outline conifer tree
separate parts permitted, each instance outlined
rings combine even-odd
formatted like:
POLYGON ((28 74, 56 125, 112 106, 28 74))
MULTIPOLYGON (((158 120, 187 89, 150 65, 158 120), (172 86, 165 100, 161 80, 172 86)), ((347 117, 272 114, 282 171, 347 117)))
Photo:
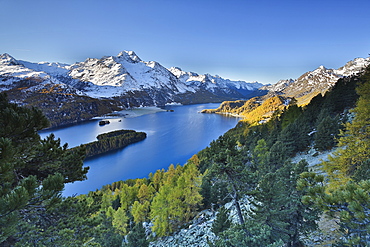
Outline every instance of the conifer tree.
POLYGON ((142 223, 137 223, 129 233, 127 236, 127 243, 123 246, 132 247, 145 247, 149 245, 149 241, 146 239, 146 235, 145 230, 142 223))
POLYGON ((229 185, 229 190, 232 196, 233 200, 238 216, 239 221, 242 226, 245 221, 242 213, 239 200, 241 196, 241 190, 240 186, 246 184, 248 177, 248 173, 245 169, 242 158, 239 151, 236 146, 236 142, 231 138, 226 137, 222 138, 219 138, 220 146, 224 149, 215 155, 212 166, 210 170, 210 176, 216 176, 217 178, 227 180, 229 185))
POLYGON ((137 223, 144 222, 148 220, 149 219, 150 207, 150 203, 149 201, 145 201, 141 203, 137 201, 136 200, 132 206, 131 213, 134 218, 134 222, 137 223))
POLYGON ((165 236, 168 234, 173 232, 174 230, 170 223, 171 213, 171 203, 175 203, 177 202, 169 201, 170 187, 168 186, 162 186, 159 191, 153 199, 153 201, 151 205, 151 210, 150 214, 153 225, 152 230, 160 237, 165 236))
POLYGON ((272 171, 263 175, 256 189, 252 194, 253 198, 253 204, 251 217, 254 219, 253 222, 271 227, 270 243, 282 240, 289 246, 298 246, 300 243, 300 236, 316 228, 317 211, 309 206, 304 205, 301 201, 303 193, 296 189, 299 176, 302 172, 307 171, 307 162, 302 161, 297 164, 293 164, 289 162, 285 162, 283 166, 274 172, 272 171))
POLYGON ((363 180, 357 183, 350 181, 344 184, 331 188, 324 182, 324 176, 308 172, 303 172, 297 188, 306 189, 306 194, 302 199, 303 203, 315 206, 328 213, 332 218, 336 218, 338 223, 341 227, 343 236, 342 244, 345 246, 367 246, 370 239, 370 193, 370 180, 363 180))
POLYGON ((315 134, 315 148, 321 151, 328 150, 335 146, 335 139, 338 133, 339 133, 339 129, 338 120, 334 118, 334 119, 329 116, 325 116, 320 122, 317 126, 317 131, 315 134))
POLYGON ((197 167, 197 158, 193 157, 185 167, 178 166, 175 168, 172 164, 169 168, 168 171, 163 174, 164 184, 159 189, 158 193, 154 197, 150 209, 150 217, 154 225, 152 229, 159 236, 165 236, 173 232, 194 216, 196 211, 200 205, 203 198, 200 196, 201 177, 197 167))
MULTIPOLYGON (((20 226, 27 226, 30 218, 35 218, 44 217, 42 213, 47 211, 61 202, 61 192, 64 187, 64 183, 69 182, 86 179, 86 175, 88 168, 82 168, 84 156, 83 150, 77 149, 73 151, 67 150, 67 145, 60 146, 60 140, 55 140, 54 136, 49 136, 45 140, 41 140, 37 131, 48 126, 48 122, 39 109, 19 107, 15 104, 9 103, 5 94, 0 94, 0 179, 1 183, 0 192, 0 243, 5 244, 13 244, 19 240, 16 234, 20 226), (36 208, 40 210, 33 210, 36 208)), ((35 228, 34 231, 42 230, 39 228, 35 228)))
POLYGON ((362 84, 357 88, 357 92, 360 96, 356 107, 351 111, 356 115, 352 121, 345 124, 345 131, 340 134, 338 146, 340 148, 333 154, 335 155, 329 157, 329 161, 324 163, 324 168, 331 180, 331 186, 335 186, 339 184, 345 184, 350 180, 352 175, 364 164, 366 165, 370 157, 370 106, 370 67, 366 70, 365 74, 360 77, 362 84))
POLYGON ((284 246, 284 242, 280 239, 276 241, 272 242, 270 241, 271 237, 271 227, 251 221, 247 221, 244 225, 232 225, 232 227, 220 233, 214 244, 210 243, 212 247, 235 247, 233 246, 242 247, 262 247, 260 246, 269 247, 279 247, 284 246), (245 235, 245 229, 249 229, 250 235, 245 235))
POLYGON ((113 213, 112 225, 113 225, 118 232, 122 235, 123 235, 127 234, 128 230, 128 224, 129 218, 125 209, 121 207, 119 209, 113 213))
POLYGON ((217 235, 222 232, 230 228, 231 224, 227 210, 224 206, 223 206, 219 208, 217 216, 212 225, 212 232, 216 234, 217 235))
POLYGON ((341 134, 338 145, 340 148, 335 152, 333 156, 329 156, 329 161, 323 163, 329 179, 328 183, 324 183, 324 176, 306 172, 301 175, 301 179, 299 185, 300 188, 307 188, 307 195, 303 198, 303 202, 308 204, 312 203, 319 208, 327 212, 331 217, 338 218, 338 221, 343 230, 343 245, 358 246, 366 246, 370 239, 369 216, 370 208, 370 183, 367 177, 362 176, 357 173, 360 171, 365 171, 369 166, 370 152, 369 154, 370 142, 370 107, 370 66, 359 79, 361 83, 356 90, 360 97, 355 108, 351 111, 355 114, 353 121, 345 123, 345 129, 341 134))

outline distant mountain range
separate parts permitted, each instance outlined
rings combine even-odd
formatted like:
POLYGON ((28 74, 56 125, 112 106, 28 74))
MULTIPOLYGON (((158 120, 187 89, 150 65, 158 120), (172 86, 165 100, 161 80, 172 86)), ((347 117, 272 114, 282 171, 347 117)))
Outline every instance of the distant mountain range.
POLYGON ((0 92, 5 90, 11 100, 19 104, 40 107, 54 126, 88 119, 95 116, 130 107, 149 106, 161 106, 173 103, 189 104, 198 103, 218 102, 229 100, 247 99, 273 92, 290 97, 302 98, 304 102, 310 96, 328 90, 339 78, 359 72, 362 68, 370 63, 369 58, 359 58, 352 61, 337 70, 327 69, 322 66, 312 72, 308 72, 295 80, 280 81, 273 85, 266 86, 257 82, 233 81, 209 74, 201 75, 191 72, 186 72, 176 67, 166 68, 157 62, 152 61, 148 62, 143 61, 132 51, 124 51, 115 56, 106 56, 99 59, 95 58, 89 58, 84 61, 73 64, 51 63, 46 62, 34 63, 18 60, 7 54, 0 55, 0 92))
POLYGON ((335 85, 338 79, 355 75, 361 72, 365 67, 370 65, 370 58, 357 58, 349 62, 344 66, 338 69, 328 69, 323 66, 321 66, 313 71, 310 71, 305 73, 297 79, 281 80, 275 84, 262 87, 258 90, 268 92, 268 93, 264 95, 246 100, 228 101, 223 102, 217 109, 206 109, 201 112, 205 113, 235 114, 242 117, 248 122, 252 124, 265 122, 269 120, 277 110, 281 111, 293 104, 300 106, 308 104, 311 100, 311 99, 319 94, 323 95, 335 85))
POLYGON ((32 79, 40 82, 35 91, 39 90, 40 85, 51 84, 63 85, 63 90, 68 88, 71 94, 72 87, 77 95, 83 95, 95 98, 119 98, 129 106, 152 105, 164 105, 168 103, 199 103, 203 101, 213 102, 225 99, 235 99, 248 96, 263 85, 257 82, 249 83, 242 81, 233 81, 216 76, 207 75, 200 75, 190 72, 185 72, 178 68, 167 69, 157 62, 152 61, 148 62, 143 61, 132 51, 124 51, 115 56, 107 56, 99 59, 89 58, 84 61, 70 65, 58 63, 33 63, 17 60, 7 54, 0 55, 0 76, 3 80, 0 84, 2 90, 8 90, 14 88, 14 82, 27 79, 32 79), (203 95, 203 100, 197 99, 198 94, 203 95))
POLYGON ((320 93, 323 94, 328 90, 336 83, 338 79, 348 76, 354 75, 360 72, 367 66, 370 64, 370 57, 366 58, 357 58, 347 63, 342 67, 338 69, 328 69, 323 66, 320 66, 316 69, 312 71, 307 72, 302 75, 297 79, 280 80, 275 84, 261 87, 260 90, 264 90, 288 97, 293 97, 297 100, 299 105, 307 104, 313 97, 320 93))

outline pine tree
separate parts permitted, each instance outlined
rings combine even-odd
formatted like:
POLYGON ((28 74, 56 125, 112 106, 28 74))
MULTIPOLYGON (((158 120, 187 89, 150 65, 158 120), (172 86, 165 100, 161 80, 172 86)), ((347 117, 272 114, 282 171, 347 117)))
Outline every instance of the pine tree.
POLYGON ((219 139, 220 146, 224 149, 218 153, 216 153, 213 162, 213 164, 210 170, 210 176, 214 176, 220 179, 227 180, 229 185, 229 191, 231 194, 233 202, 237 212, 239 221, 241 225, 244 225, 245 220, 241 211, 240 204, 241 190, 240 186, 244 185, 248 178, 248 174, 239 151, 236 146, 236 142, 231 138, 225 137, 219 139))
POLYGON ((149 201, 145 201, 142 203, 135 201, 133 205, 132 206, 131 213, 134 218, 134 222, 136 223, 143 222, 147 221, 149 219, 150 209, 150 203, 149 201))
POLYGON ((217 235, 222 232, 230 228, 231 224, 227 210, 223 205, 218 211, 218 212, 217 216, 212 225, 212 232, 216 234, 217 235))
POLYGON ((338 120, 334 118, 334 119, 329 116, 325 116, 320 122, 317 126, 317 131, 315 134, 315 148, 321 151, 328 150, 335 146, 336 142, 335 139, 337 136, 339 132, 339 127, 338 120))
POLYGON ((214 244, 211 243, 210 246, 215 247, 232 247, 236 246, 241 247, 262 247, 260 246, 269 247, 279 247, 284 246, 283 240, 279 240, 272 242, 270 241, 272 232, 271 231, 271 227, 251 221, 247 221, 244 225, 234 225, 230 228, 220 233, 214 244), (245 229, 249 229, 250 235, 245 234, 245 229))
POLYGON ((203 198, 200 194, 200 187, 202 178, 197 168, 197 158, 193 157, 184 167, 178 166, 175 168, 172 164, 169 168, 168 171, 163 174, 163 178, 165 181, 159 189, 158 193, 154 196, 150 209, 150 217, 154 225, 152 229, 159 236, 165 236, 173 232, 192 218, 199 207, 203 198))
POLYGON ((172 203, 176 203, 178 202, 171 201, 169 196, 170 192, 170 187, 165 185, 161 187, 159 191, 153 199, 153 201, 151 205, 151 209, 150 216, 153 224, 152 230, 160 237, 168 235, 168 234, 173 232, 174 230, 170 222, 171 214, 171 205, 172 203))
MULTIPOLYGON (((41 140, 37 131, 48 126, 48 121, 42 114, 40 110, 33 108, 24 108, 8 102, 5 94, 0 94, 0 178, 1 182, 0 195, 0 201, 1 205, 0 212, 0 243, 7 244, 12 244, 20 240, 15 236, 20 226, 25 227, 30 218, 44 217, 43 212, 48 210, 57 205, 61 202, 61 192, 64 187, 64 183, 85 179, 88 168, 82 168, 84 156, 83 150, 77 149, 73 151, 67 150, 67 145, 60 146, 60 140, 55 140, 54 136, 49 136, 45 140, 41 140), (33 210, 36 208, 40 210, 33 210)), ((27 224, 32 228, 31 224, 27 224)), ((37 228, 36 231, 41 229, 37 228)))
POLYGON ((370 239, 369 216, 370 208, 370 180, 360 180, 369 178, 359 175, 359 171, 366 171, 364 174, 368 174, 368 171, 370 155, 369 150, 370 146, 370 117, 370 67, 368 67, 363 75, 359 78, 361 83, 356 90, 360 97, 355 108, 353 110, 355 117, 352 121, 345 124, 345 129, 341 134, 338 145, 340 148, 335 152, 333 156, 329 156, 329 161, 323 163, 324 169, 327 173, 329 178, 328 183, 324 183, 324 177, 313 173, 305 172, 301 175, 301 179, 299 183, 299 188, 306 188, 306 195, 302 201, 307 204, 312 204, 328 213, 331 217, 340 219, 338 221, 343 230, 343 245, 358 246, 366 246, 370 239))
POLYGON ((123 246, 132 247, 144 247, 149 246, 149 241, 147 241, 146 236, 145 230, 142 223, 137 223, 129 233, 127 236, 127 243, 123 246))
POLYGON ((333 156, 329 156, 329 161, 324 163, 324 169, 328 174, 330 178, 331 186, 335 186, 339 184, 345 184, 351 180, 351 176, 364 164, 366 165, 370 157, 370 106, 370 66, 364 75, 360 77, 362 84, 357 88, 357 92, 360 96, 356 107, 351 111, 356 115, 352 121, 345 124, 345 131, 340 134, 338 146, 340 148, 335 152, 333 156))
POLYGON ((316 228, 317 212, 309 206, 304 205, 301 201, 303 193, 296 189, 300 173, 307 171, 307 162, 302 161, 297 164, 293 164, 289 162, 285 162, 283 166, 274 172, 266 173, 261 179, 256 189, 252 194, 253 198, 253 204, 251 217, 253 218, 253 222, 263 225, 267 225, 271 227, 271 233, 269 242, 273 243, 280 240, 284 241, 289 246, 298 246, 300 243, 300 236, 316 228))
POLYGON ((339 185, 333 188, 328 188, 328 185, 324 181, 324 176, 313 173, 305 172, 301 176, 298 187, 306 190, 306 194, 302 199, 303 203, 315 206, 329 214, 332 218, 336 218, 338 223, 341 227, 343 236, 342 244, 345 246, 367 246, 370 239, 370 192, 370 180, 363 180, 357 183, 350 181, 345 184, 339 185))

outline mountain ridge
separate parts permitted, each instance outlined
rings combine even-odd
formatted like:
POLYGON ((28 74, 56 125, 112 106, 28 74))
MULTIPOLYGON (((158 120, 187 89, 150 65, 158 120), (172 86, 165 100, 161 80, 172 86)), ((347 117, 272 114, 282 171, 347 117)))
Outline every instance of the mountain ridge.
POLYGON ((320 93, 323 94, 328 90, 341 78, 358 74, 367 66, 370 64, 370 57, 366 58, 356 58, 348 62, 343 66, 337 69, 328 69, 322 65, 315 69, 316 70, 306 72, 296 79, 280 80, 275 84, 261 87, 260 89, 280 94, 286 97, 294 97, 298 101, 297 104, 302 105, 306 104, 315 96, 320 93))
POLYGON ((166 68, 156 61, 142 61, 134 51, 122 51, 116 56, 104 56, 100 58, 88 58, 84 61, 71 64, 42 62, 36 63, 18 60, 6 53, 0 55, 0 92, 4 91, 8 93, 11 100, 22 105, 35 106, 41 108, 54 125, 75 122, 71 118, 67 121, 62 120, 63 116, 69 113, 61 108, 68 108, 71 112, 75 108, 88 113, 85 117, 79 117, 77 121, 86 120, 98 113, 105 114, 116 110, 142 106, 161 106, 174 103, 189 104, 242 100, 246 100, 258 96, 279 95, 285 98, 295 98, 300 106, 306 104, 316 95, 324 93, 332 87, 339 78, 355 74, 370 63, 370 58, 356 58, 338 69, 327 69, 323 65, 312 71, 306 72, 297 79, 282 80, 272 85, 266 85, 256 82, 234 81, 215 75, 205 74, 201 75, 194 72, 187 72, 177 67, 166 68), (83 101, 95 102, 102 101, 96 104, 103 108, 91 112, 88 105, 80 106, 83 101), (44 101, 49 101, 56 94, 59 101, 58 105, 52 104, 55 109, 51 109, 44 101))
POLYGON ((105 56, 101 58, 88 58, 84 61, 71 64, 42 62, 36 63, 18 60, 6 53, 0 55, 0 92, 7 92, 12 101, 22 105, 35 106, 41 108, 54 125, 65 124, 77 121, 86 120, 99 114, 104 114, 121 109, 143 106, 160 106, 173 103, 187 104, 217 102, 248 97, 248 93, 255 93, 261 85, 255 82, 250 84, 240 81, 236 82, 216 76, 206 75, 200 76, 192 72, 187 72, 198 76, 192 81, 184 81, 180 79, 168 69, 164 67, 159 63, 154 61, 147 62, 142 60, 132 51, 122 51, 116 56, 105 56), (81 115, 72 109, 77 108, 88 113, 85 117, 79 118, 74 121, 70 119, 63 121, 63 116, 68 113, 60 109, 65 108, 67 103, 72 115, 81 115), (96 102, 96 104, 104 108, 93 112, 86 104, 80 105, 85 101, 96 102), (58 104, 52 104, 53 110, 43 101, 48 101, 57 94, 58 104), (204 82, 198 78, 208 78, 204 82))

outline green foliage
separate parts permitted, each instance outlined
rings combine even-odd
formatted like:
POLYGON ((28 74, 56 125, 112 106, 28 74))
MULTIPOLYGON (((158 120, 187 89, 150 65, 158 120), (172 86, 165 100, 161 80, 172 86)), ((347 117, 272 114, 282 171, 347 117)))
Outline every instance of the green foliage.
POLYGON ((122 235, 123 235, 127 234, 128 230, 127 230, 129 218, 126 211, 123 207, 119 207, 113 214, 113 217, 112 224, 118 232, 122 235))
POLYGON ((218 235, 229 228, 230 228, 231 224, 231 219, 230 221, 229 216, 227 210, 224 206, 223 206, 219 208, 217 216, 212 225, 212 232, 218 235))
POLYGON ((173 232, 185 223, 189 221, 194 216, 201 203, 203 198, 199 193, 201 184, 201 177, 197 167, 198 163, 196 162, 197 158, 193 157, 184 167, 178 166, 174 168, 173 164, 164 175, 165 182, 159 189, 152 202, 150 216, 154 225, 152 229, 158 236, 165 236, 173 232))
POLYGON ((34 208, 31 212, 30 210, 27 224, 21 224, 19 234, 19 240, 16 246, 24 246, 31 243, 38 246, 47 246, 51 245, 58 246, 80 246, 87 243, 91 244, 98 243, 98 239, 107 231, 99 226, 105 222, 103 217, 99 215, 93 215, 93 213, 97 207, 93 204, 87 198, 83 196, 79 198, 67 198, 53 208, 42 213, 42 217, 34 217, 38 210, 34 208))
POLYGON ((231 247, 235 246, 242 247, 258 247, 262 246, 271 247, 276 247, 283 246, 284 242, 280 240, 271 243, 270 239, 271 237, 271 227, 254 223, 254 222, 249 221, 243 225, 234 225, 229 229, 219 234, 219 235, 214 244, 211 244, 211 246, 218 247, 231 247), (248 229, 249 234, 246 233, 245 229, 248 229))
POLYGON ((166 236, 178 229, 191 219, 196 213, 201 205, 203 199, 199 193, 201 187, 202 177, 198 169, 199 161, 198 156, 193 156, 183 167, 179 165, 178 166, 170 165, 167 171, 163 169, 151 174, 149 179, 132 179, 116 182, 110 185, 106 185, 100 190, 95 193, 89 193, 88 197, 97 204, 101 206, 95 212, 104 215, 110 219, 115 230, 115 232, 121 235, 134 234, 138 227, 131 228, 132 221, 138 225, 139 223, 151 221, 154 225, 151 230, 158 236, 166 236), (96 197, 96 193, 101 196, 96 197))
POLYGON ((321 120, 317 126, 317 131, 315 134, 315 148, 320 151, 328 150, 335 146, 336 142, 335 139, 339 133, 339 130, 338 119, 334 119, 329 116, 326 116, 321 120))
POLYGON ((341 134, 338 145, 340 147, 333 155, 329 157, 329 161, 323 163, 324 167, 324 171, 328 174, 328 180, 326 183, 323 176, 308 172, 302 173, 298 186, 307 190, 306 195, 303 199, 304 203, 313 205, 327 212, 332 218, 336 218, 342 230, 343 238, 338 244, 346 246, 365 246, 369 243, 370 235, 369 221, 370 217, 370 180, 368 180, 368 172, 370 156, 369 152, 370 136, 369 120, 370 112, 369 108, 370 100, 370 67, 368 67, 364 73, 358 80, 362 83, 357 87, 357 92, 360 97, 355 108, 351 111, 355 114, 353 121, 345 123, 345 129, 341 134))
POLYGON ((335 152, 333 156, 329 157, 329 161, 324 163, 324 169, 328 174, 330 178, 331 186, 335 186, 339 184, 346 184, 356 172, 359 169, 364 165, 366 166, 368 161, 370 158, 370 107, 369 109, 370 101, 370 68, 368 68, 365 74, 361 77, 362 84, 357 89, 357 91, 360 96, 356 107, 351 111, 356 115, 352 121, 345 124, 345 130, 341 132, 340 137, 338 140, 338 145, 339 149, 335 152))
MULTIPOLYGON (((282 127, 283 129, 296 120, 302 113, 302 108, 299 107, 295 104, 291 104, 294 102, 292 102, 288 109, 286 109, 280 117, 281 119, 282 127)), ((293 99, 292 101, 294 101, 293 99)))
POLYGON ((141 247, 145 247, 149 245, 149 241, 146 238, 145 230, 142 224, 143 223, 137 223, 129 233, 127 236, 127 243, 123 245, 129 247, 134 246, 141 247))
POLYGON ((355 246, 367 246, 370 236, 370 229, 369 225, 370 213, 370 180, 363 180, 357 183, 350 181, 331 190, 323 181, 323 177, 322 176, 307 172, 302 174, 299 184, 299 188, 306 188, 307 190, 306 196, 303 198, 303 202, 307 204, 311 204, 329 213, 330 216, 338 219, 338 222, 341 227, 344 239, 343 241, 346 245, 355 246))
POLYGON ((98 134, 97 141, 82 145, 86 150, 86 157, 90 157, 101 154, 107 152, 123 148, 131 144, 144 140, 146 137, 146 133, 142 132, 137 132, 133 130, 119 130, 115 131, 99 135, 98 134))
POLYGON ((300 244, 300 236, 316 228, 317 212, 318 211, 304 205, 301 201, 303 194, 296 189, 297 182, 300 173, 307 171, 307 162, 302 161, 297 164, 292 164, 288 162, 275 171, 268 172, 262 176, 256 189, 252 194, 253 198, 252 203, 254 206, 251 210, 255 213, 251 214, 253 221, 263 225, 267 225, 271 227, 270 243, 282 240, 290 246, 296 246, 300 244))
POLYGON ((240 224, 244 224, 244 218, 241 211, 240 206, 239 200, 241 196, 241 191, 244 191, 243 185, 247 185, 246 183, 249 179, 249 172, 244 164, 245 160, 244 161, 245 157, 241 155, 241 151, 237 149, 236 141, 232 138, 224 137, 223 139, 222 137, 218 139, 218 144, 221 149, 220 152, 216 153, 213 158, 212 162, 213 162, 212 166, 209 171, 209 176, 213 176, 217 179, 226 181, 228 185, 228 189, 234 203, 236 207, 239 220, 240 224))
POLYGON ((84 157, 81 150, 77 149, 73 151, 67 150, 67 145, 60 146, 60 140, 55 140, 54 136, 49 136, 45 140, 41 140, 37 132, 40 129, 47 127, 47 120, 39 110, 20 107, 15 104, 9 103, 5 95, 0 93, 0 177, 1 181, 0 194, 0 201, 1 205, 0 212, 0 243, 7 245, 16 243, 26 238, 19 236, 20 229, 34 229, 32 222, 39 221, 46 217, 53 208, 58 206, 62 202, 61 193, 64 187, 64 183, 85 179, 88 168, 82 168, 82 161, 84 157))

